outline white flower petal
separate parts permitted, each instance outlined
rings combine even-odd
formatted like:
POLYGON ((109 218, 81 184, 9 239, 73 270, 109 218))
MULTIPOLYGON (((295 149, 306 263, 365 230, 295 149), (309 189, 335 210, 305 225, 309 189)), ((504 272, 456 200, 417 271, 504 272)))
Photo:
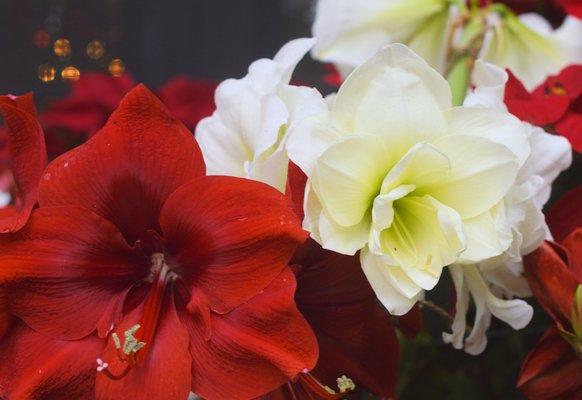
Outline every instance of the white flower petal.
POLYGON ((371 223, 371 218, 369 214, 364 215, 362 219, 359 223, 352 226, 341 226, 337 224, 326 215, 324 210, 320 215, 318 223, 318 227, 320 239, 320 243, 323 248, 347 255, 353 255, 359 250, 364 247, 368 240, 371 223))

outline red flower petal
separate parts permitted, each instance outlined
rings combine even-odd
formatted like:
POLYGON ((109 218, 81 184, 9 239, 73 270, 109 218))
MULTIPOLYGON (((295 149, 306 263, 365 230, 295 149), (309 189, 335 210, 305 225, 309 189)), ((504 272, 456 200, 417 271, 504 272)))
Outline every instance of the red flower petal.
POLYGON ((555 241, 560 243, 573 231, 578 227, 582 225, 582 207, 580 206, 582 203, 582 186, 578 186, 568 192, 555 202, 546 212, 546 220, 555 241))
POLYGON ((10 327, 12 322, 12 318, 8 311, 7 299, 3 288, 0 288, 0 341, 8 331, 10 327))
POLYGON ((56 159, 48 166, 40 187, 40 206, 77 205, 87 208, 112 221, 120 230, 131 244, 149 229, 159 229, 158 218, 161 207, 169 195, 178 187, 194 178, 205 174, 205 168, 201 152, 190 131, 180 122, 169 115, 165 107, 145 86, 138 86, 126 96, 105 127, 88 142, 56 159))
POLYGON ((158 92, 160 98, 169 109, 172 115, 178 118, 190 129, 194 129, 198 122, 203 118, 211 115, 216 108, 214 100, 214 93, 217 86, 217 82, 191 79, 187 77, 176 77, 165 84, 158 92))
POLYGON ((582 225, 563 240, 563 246, 566 250, 568 255, 568 266, 570 270, 574 275, 579 283, 582 284, 582 225))
MULTIPOLYGON (((556 132, 561 135, 567 138, 570 143, 575 151, 582 154, 582 113, 578 113, 573 111, 566 114, 555 126, 556 132)), ((582 103, 582 98, 578 101, 582 103)))
POLYGON ((397 327, 403 334, 407 339, 411 339, 417 336, 422 329, 423 323, 422 314, 417 303, 407 314, 406 314, 398 318, 396 324, 397 327))
POLYGON ((351 257, 324 250, 311 239, 303 248, 303 255, 292 260, 303 267, 298 275, 298 288, 295 298, 300 310, 314 330, 320 347, 320 358, 313 373, 322 383, 335 388, 337 378, 345 374, 354 381, 358 387, 365 387, 380 397, 393 397, 396 383, 399 348, 389 315, 380 307, 372 290, 361 269, 357 256, 351 257))
MULTIPOLYGON (((114 380, 102 373, 97 375, 95 390, 95 400, 116 400, 137 399, 160 400, 187 400, 191 387, 191 357, 188 350, 189 342, 189 335, 179 320, 175 308, 173 296, 167 295, 163 306, 159 323, 153 342, 146 345, 151 346, 143 365, 134 367, 122 379, 114 380)), ((109 364, 108 371, 118 375, 123 372, 127 365, 119 360, 113 341, 109 340, 108 347, 101 358, 109 364)), ((122 322, 114 329, 123 340, 123 332, 139 322, 143 307, 138 307, 124 318, 122 322)))
POLYGON ((127 290, 135 281, 145 278, 149 272, 149 264, 135 254, 112 224, 86 210, 76 207, 39 208, 32 213, 29 223, 17 233, 0 236, 0 279, 4 284, 11 311, 34 329, 61 339, 78 339, 86 336, 99 327, 102 334, 118 317, 127 290))
POLYGON ((538 96, 542 96, 553 90, 563 91, 565 95, 569 96, 572 100, 576 100, 582 93, 582 79, 580 79, 582 72, 582 65, 570 65, 561 70, 559 74, 548 77, 547 80, 534 90, 534 94, 538 96))
POLYGON ((27 95, 15 98, 11 96, 0 96, 0 111, 4 117, 7 128, 7 135, 10 158, 10 162, 16 188, 15 193, 14 205, 3 208, 0 212, 0 232, 9 232, 19 230, 26 222, 32 209, 37 202, 39 182, 46 164, 46 151, 43 132, 36 118, 32 93, 27 95))
POLYGON ((509 79, 505 88, 505 96, 504 100, 510 112, 522 120, 537 126, 543 126, 552 124, 558 121, 567 111, 570 103, 568 96, 560 95, 549 95, 543 94, 534 96, 528 92, 520 81, 508 70, 509 79))
POLYGON ((183 186, 170 196, 161 213, 160 222, 164 235, 166 260, 169 265, 189 276, 193 291, 201 291, 215 312, 224 313, 246 301, 263 289, 285 268, 298 244, 305 240, 307 233, 303 231, 286 198, 274 188, 262 183, 234 177, 214 176, 199 178, 183 186))
POLYGON ((25 324, 21 323, 13 328, 9 334, 0 344, 0 397, 8 399, 43 399, 47 400, 68 399, 90 400, 94 399, 93 389, 95 377, 96 360, 104 346, 104 342, 95 336, 75 341, 64 341, 52 339, 28 328, 25 324))
POLYGON ((572 305, 575 292, 579 283, 572 272, 568 268, 564 260, 557 251, 562 251, 559 246, 546 242, 539 248, 532 253, 524 257, 524 265, 527 279, 536 298, 551 317, 567 329, 570 324, 572 305))
POLYGON ((578 358, 570 345, 563 340, 556 328, 550 328, 544 335, 533 350, 528 356, 522 367, 517 385, 530 400, 578 399, 582 389, 582 359, 578 358))
POLYGON ((295 278, 287 267, 267 288, 255 297, 229 313, 221 315, 212 313, 211 317, 212 335, 207 341, 203 327, 189 315, 181 315, 182 321, 187 326, 191 336, 192 370, 193 379, 192 391, 205 398, 237 400, 258 397, 280 386, 305 369, 311 370, 317 361, 317 342, 307 323, 298 311, 293 300, 293 293, 295 289, 295 278))
POLYGON ((293 205, 294 210, 300 221, 304 220, 304 211, 303 207, 305 190, 307 181, 307 177, 299 167, 292 162, 289 161, 286 194, 293 205))

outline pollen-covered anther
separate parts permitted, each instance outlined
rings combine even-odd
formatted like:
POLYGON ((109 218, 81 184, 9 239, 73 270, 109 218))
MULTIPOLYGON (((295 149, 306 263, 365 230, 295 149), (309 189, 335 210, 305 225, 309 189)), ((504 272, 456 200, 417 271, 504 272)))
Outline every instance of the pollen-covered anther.
POLYGON ((340 392, 341 393, 345 393, 349 391, 352 391, 356 389, 356 386, 352 379, 344 375, 340 376, 342 377, 337 378, 337 385, 340 392))
POLYGON ((135 334, 141 327, 138 323, 124 332, 125 341, 122 347, 117 335, 115 334, 112 335, 117 349, 122 349, 124 354, 128 355, 137 353, 141 348, 145 347, 146 343, 138 341, 135 334))

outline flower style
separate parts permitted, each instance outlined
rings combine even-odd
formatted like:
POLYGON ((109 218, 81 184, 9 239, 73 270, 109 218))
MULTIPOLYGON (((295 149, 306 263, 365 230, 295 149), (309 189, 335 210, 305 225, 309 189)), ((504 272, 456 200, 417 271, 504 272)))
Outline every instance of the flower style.
MULTIPOLYGON (((459 263, 449 268, 456 291, 455 319, 452 325, 452 334, 443 334, 444 340, 459 349, 464 346, 466 352, 477 355, 484 350, 487 344, 486 332, 490 324, 492 315, 506 322, 515 329, 521 329, 529 323, 533 310, 525 301, 512 298, 530 296, 531 292, 523 275, 522 257, 539 247, 549 232, 541 209, 550 197, 552 183, 562 170, 568 169, 571 162, 571 149, 567 141, 524 122, 523 127, 528 133, 528 144, 531 150, 526 160, 521 166, 514 184, 503 200, 499 210, 499 229, 506 232, 507 248, 503 253, 476 263, 459 263), (471 332, 465 339, 466 317, 471 296, 476 306, 475 321, 471 332)), ((502 68, 482 62, 477 62, 474 72, 473 81, 475 88, 468 96, 465 103, 472 106, 496 109, 502 111, 507 109, 503 103, 505 86, 508 81, 508 75, 502 68)))
POLYGON ((288 133, 293 130, 296 124, 307 116, 324 110, 327 106, 317 90, 310 88, 290 85, 289 81, 297 64, 314 44, 314 39, 295 39, 283 46, 273 59, 259 59, 249 66, 248 75, 241 79, 229 79, 221 83, 217 89, 215 97, 217 109, 212 116, 201 121, 196 130, 196 137, 202 149, 208 170, 210 175, 221 174, 249 178, 267 183, 284 192, 287 175, 288 156, 285 147, 288 133))
POLYGON ((59 157, 46 168, 40 183, 38 203, 27 224, 17 232, 0 236, 0 285, 8 310, 17 318, 0 343, 0 396, 4 398, 54 398, 64 393, 75 399, 186 399, 191 390, 207 399, 246 399, 260 396, 316 365, 317 350, 316 338, 294 304, 295 277, 287 265, 297 246, 306 238, 286 197, 267 185, 233 177, 207 177, 201 152, 191 133, 144 86, 138 86, 126 96, 105 127, 85 144, 59 157))
POLYGON ((426 60, 430 65, 439 70, 444 71, 446 58, 446 44, 448 33, 452 27, 453 5, 460 1, 440 0, 422 0, 418 1, 400 0, 319 0, 317 4, 316 17, 313 26, 313 36, 319 40, 313 50, 313 56, 318 60, 335 64, 344 77, 355 68, 371 57, 383 46, 390 43, 400 42, 407 45, 426 60))
POLYGON ((577 399, 582 389, 582 229, 578 228, 563 240, 562 245, 548 242, 531 254, 525 257, 526 273, 535 297, 553 320, 555 325, 548 329, 524 362, 519 377, 518 386, 529 400, 577 399))
POLYGON ((565 68, 556 76, 552 76, 530 93, 525 88, 517 78, 510 73, 505 94, 505 102, 510 112, 525 121, 538 126, 548 127, 568 139, 576 151, 582 152, 582 65, 573 65, 565 68))
POLYGON ((363 269, 381 302, 394 314, 404 314, 412 307, 423 290, 432 289, 438 281, 443 267, 460 260, 475 262, 501 254, 508 246, 498 222, 499 204, 514 183, 519 169, 529 155, 527 136, 519 120, 505 112, 480 108, 452 107, 450 89, 444 78, 404 45, 389 45, 353 72, 341 87, 330 111, 306 120, 289 138, 288 149, 291 158, 309 177, 305 206, 304 226, 324 248, 347 254, 355 254, 359 249, 363 269))

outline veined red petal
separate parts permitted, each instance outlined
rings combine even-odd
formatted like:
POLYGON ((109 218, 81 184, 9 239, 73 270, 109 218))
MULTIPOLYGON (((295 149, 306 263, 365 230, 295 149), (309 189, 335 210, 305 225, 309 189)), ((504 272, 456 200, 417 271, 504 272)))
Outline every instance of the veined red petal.
POLYGON ((303 207, 305 191, 307 181, 307 177, 299 167, 292 162, 289 161, 286 194, 290 199, 291 203, 293 204, 294 210, 300 221, 304 220, 304 211, 303 207))
POLYGON ((96 360, 104 346, 105 342, 94 335, 81 340, 69 341, 56 340, 43 335, 29 328, 23 323, 18 323, 0 343, 0 397, 12 400, 42 399, 47 400, 68 399, 91 400, 95 398, 93 390, 95 382, 96 360))
POLYGON ((35 210, 26 226, 17 233, 0 235, 0 279, 6 291, 10 311, 21 318, 31 327, 48 335, 63 339, 78 339, 86 336, 99 327, 102 334, 119 317, 125 294, 134 282, 146 277, 149 272, 149 263, 130 248, 114 225, 96 215, 80 207, 50 207, 35 210))
POLYGON ((54 160, 47 168, 41 183, 39 200, 40 206, 77 205, 89 209, 113 222, 131 244, 149 229, 159 229, 158 219, 163 203, 174 190, 183 184, 206 173, 201 152, 190 131, 179 121, 171 116, 166 108, 148 89, 140 84, 125 97, 104 128, 86 143, 54 160))
POLYGON ((566 249, 568 257, 568 264, 569 270, 573 273, 576 278, 578 283, 582 285, 582 225, 565 238, 563 242, 563 247, 566 249))
POLYGON ((567 329, 570 323, 572 304, 578 283, 574 275, 569 269, 564 260, 557 251, 561 251, 558 245, 546 242, 538 249, 524 257, 524 262, 525 274, 534 295, 546 311, 554 320, 562 325, 567 329))
POLYGON ((38 185, 47 162, 46 149, 43 131, 36 118, 36 114, 32 93, 20 97, 6 96, 0 96, 0 111, 5 119, 11 168, 16 188, 16 198, 12 200, 14 204, 3 209, 0 213, 0 232, 11 232, 20 229, 26 222, 32 209, 36 204, 38 196, 38 185))
MULTIPOLYGON (((183 400, 187 399, 191 389, 191 357, 188 349, 190 336, 179 320, 175 308, 173 296, 168 291, 161 310, 159 325, 152 342, 146 344, 149 348, 144 364, 131 368, 124 377, 118 380, 113 380, 104 373, 99 373, 96 380, 95 393, 95 400, 116 400, 137 399, 160 400, 183 400)), ((116 375, 123 374, 128 365, 119 359, 113 342, 110 338, 107 348, 101 357, 103 361, 109 364, 107 370, 116 375)), ((139 323, 143 310, 142 305, 127 315, 120 324, 115 326, 114 330, 122 339, 124 331, 139 323)))
POLYGON ((568 192, 557 200, 546 212, 546 220, 555 241, 561 243, 569 234, 582 225, 582 207, 579 206, 582 204, 582 186, 578 186, 568 192))
POLYGON ((164 206, 160 218, 165 244, 166 261, 170 266, 188 279, 194 291, 201 291, 214 312, 225 313, 256 295, 261 290, 268 286, 271 282, 286 266, 297 246, 306 239, 307 234, 302 228, 285 196, 273 188, 263 183, 234 177, 210 176, 197 179, 183 186, 171 195, 164 206))
POLYGON ((3 288, 0 288, 0 341, 4 336, 8 332, 12 322, 12 317, 8 311, 8 306, 5 291, 3 288))
POLYGON ((573 349, 561 336, 556 328, 550 328, 544 335, 526 359, 520 373, 517 385, 529 400, 539 400, 578 399, 582 389, 582 359, 578 358, 573 349))
POLYGON ((187 326, 191 336, 190 349, 193 361, 192 368, 192 390, 204 398, 242 400, 260 396, 277 388, 302 371, 313 369, 317 359, 317 342, 309 326, 297 309, 293 300, 293 293, 295 289, 295 279, 292 273, 287 267, 267 288, 255 297, 228 313, 221 315, 213 313, 211 317, 212 335, 208 341, 205 337, 205 333, 197 320, 187 313, 181 315, 182 322, 187 326))

